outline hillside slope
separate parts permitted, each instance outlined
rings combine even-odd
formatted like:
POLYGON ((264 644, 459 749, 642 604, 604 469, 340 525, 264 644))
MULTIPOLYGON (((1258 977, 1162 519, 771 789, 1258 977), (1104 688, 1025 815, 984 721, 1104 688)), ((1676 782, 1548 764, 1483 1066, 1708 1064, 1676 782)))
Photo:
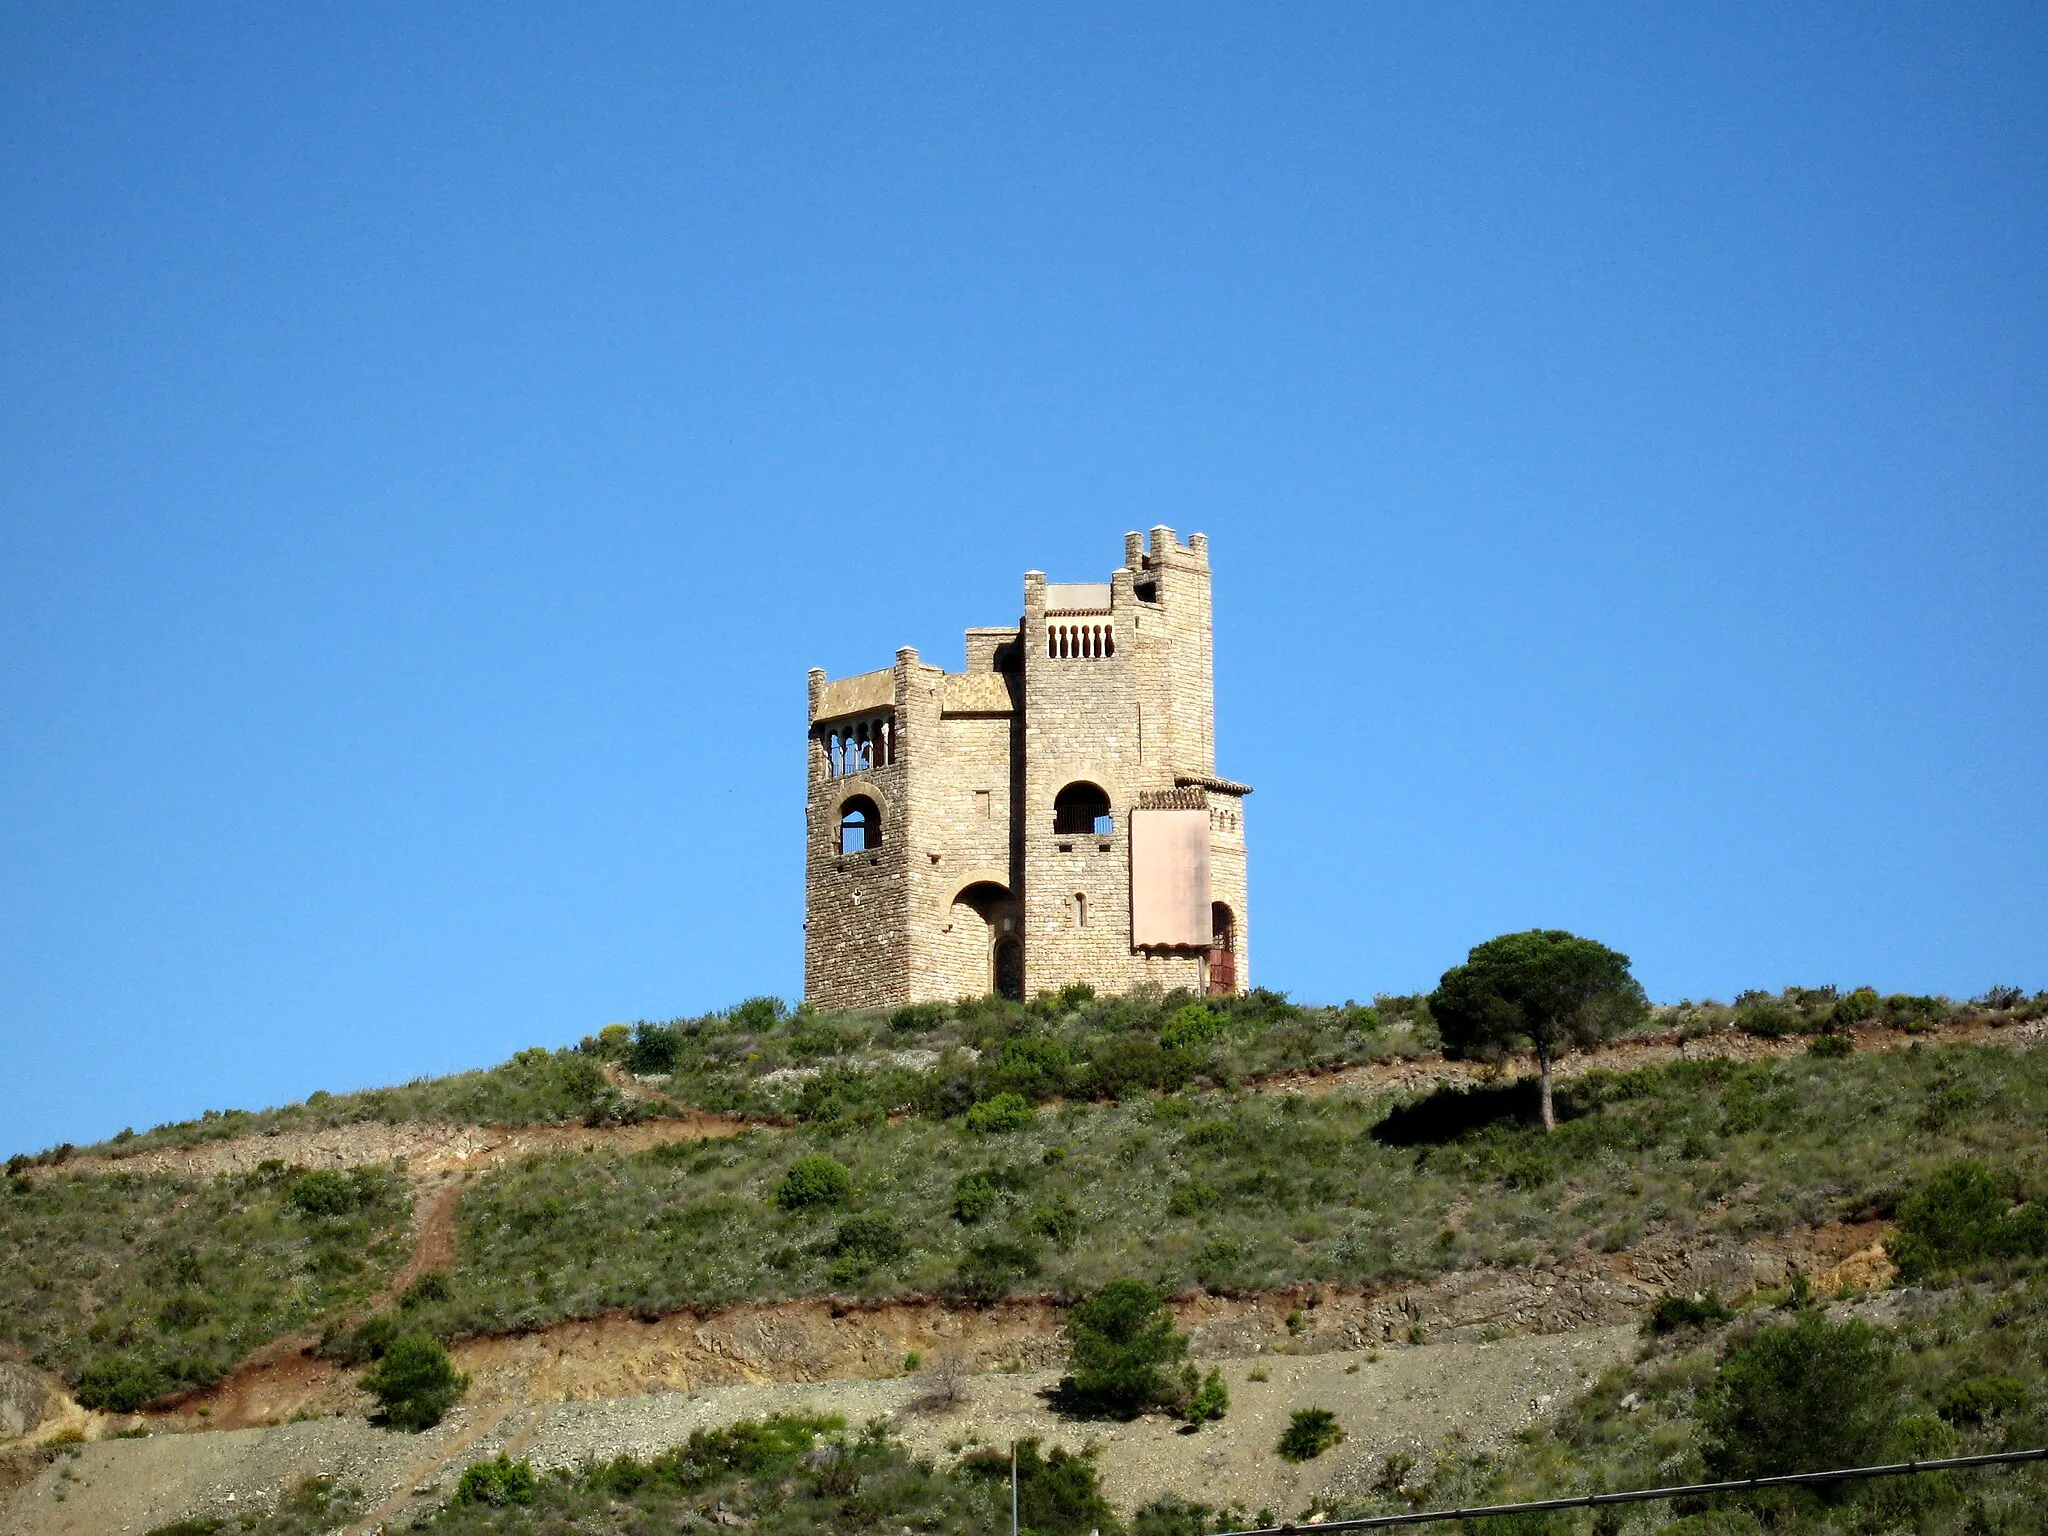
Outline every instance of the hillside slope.
MULTIPOLYGON (((1542 1337, 1568 1342, 1638 1325, 1663 1294, 1765 1295, 1798 1276, 1852 1291, 1884 1283, 1889 1217, 1957 1159, 1977 1159, 2020 1194, 2041 1188, 2048 1102, 2041 1004, 1936 1011, 1912 998, 1862 1020, 1839 1018, 1841 998, 1801 992, 1731 1010, 1692 1010, 1574 1064, 1554 1137, 1533 1125, 1533 1096, 1507 1072, 1442 1060, 1412 999, 1378 1010, 1302 1010, 1262 995, 1224 1013, 1182 1000, 981 1008, 904 1019, 776 1017, 644 1027, 443 1084, 396 1090, 415 1117, 370 1094, 164 1129, 99 1149, 18 1160, 0 1211, 0 1333, 47 1391, 37 1433, 245 1424, 366 1411, 351 1366, 389 1325, 448 1338, 475 1380, 466 1414, 499 1420, 519 1404, 759 1382, 900 1377, 911 1355, 954 1371, 1056 1369, 1062 1299, 1133 1272, 1170 1291, 1200 1353, 1224 1361, 1542 1337), (790 1197, 829 1162, 822 1199, 790 1197), (507 1124, 459 1119, 494 1104, 507 1124)), ((1590 1464, 1579 1446, 1518 1472, 1503 1436, 1530 1421, 1526 1404, 1491 1429, 1486 1472, 1428 1461, 1444 1447, 1424 1435, 1410 1452, 1444 1489, 1590 1464)), ((1104 1454, 1118 1499, 1203 1486, 1199 1463, 1168 1457, 1150 1483, 1104 1454)), ((1310 1482, 1318 1500, 1367 1498, 1362 1442, 1310 1482)), ((1542 1392, 1545 1422, 1592 1382, 1542 1392)))

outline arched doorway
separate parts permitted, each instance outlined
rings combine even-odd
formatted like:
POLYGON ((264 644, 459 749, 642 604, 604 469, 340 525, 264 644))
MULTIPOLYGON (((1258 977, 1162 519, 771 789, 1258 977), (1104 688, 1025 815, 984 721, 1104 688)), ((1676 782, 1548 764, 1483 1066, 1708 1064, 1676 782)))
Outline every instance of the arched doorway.
POLYGON ((967 885, 953 897, 945 945, 957 995, 972 997, 994 994, 1015 1000, 1023 999, 1023 954, 1019 903, 1006 885, 984 878, 967 885))
POLYGON ((1007 1000, 1022 1001, 1024 994, 1023 949, 1021 940, 1016 934, 1005 934, 996 939, 993 968, 995 994, 1007 1000))
POLYGON ((1237 991, 1234 914, 1226 903, 1212 902, 1211 944, 1207 952, 1207 994, 1213 996, 1234 995, 1237 991))

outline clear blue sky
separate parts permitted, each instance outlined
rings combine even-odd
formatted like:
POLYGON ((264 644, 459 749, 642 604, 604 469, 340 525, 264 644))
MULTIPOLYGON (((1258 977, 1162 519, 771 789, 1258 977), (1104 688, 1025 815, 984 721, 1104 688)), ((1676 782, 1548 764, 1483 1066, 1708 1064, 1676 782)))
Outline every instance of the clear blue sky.
POLYGON ((1255 979, 1313 1001, 1419 988, 1497 931, 1565 925, 1625 949, 1658 999, 1821 981, 1960 994, 2048 978, 2048 11, 2038 6, 1174 6, 8 6, 0 38, 0 1151, 492 1061, 521 1046, 800 988, 803 674, 883 666, 902 643, 957 667, 962 627, 1015 618, 1022 570, 1102 580, 1128 527, 1208 532, 1217 569, 1219 769, 1250 782, 1255 979))

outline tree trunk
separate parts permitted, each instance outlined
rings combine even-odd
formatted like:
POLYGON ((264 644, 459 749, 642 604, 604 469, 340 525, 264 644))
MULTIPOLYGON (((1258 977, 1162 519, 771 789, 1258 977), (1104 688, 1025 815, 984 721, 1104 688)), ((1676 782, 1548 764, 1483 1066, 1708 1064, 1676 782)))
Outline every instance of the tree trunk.
POLYGON ((1551 1064, 1548 1054, 1539 1052, 1541 1117, 1545 1133, 1552 1133, 1557 1128, 1553 1101, 1551 1064))

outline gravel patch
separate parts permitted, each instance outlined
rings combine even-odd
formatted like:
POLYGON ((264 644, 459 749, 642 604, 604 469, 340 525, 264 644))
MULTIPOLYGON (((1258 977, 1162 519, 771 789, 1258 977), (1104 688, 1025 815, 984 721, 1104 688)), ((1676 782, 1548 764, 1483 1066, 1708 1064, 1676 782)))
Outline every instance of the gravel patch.
POLYGON ((1369 1486, 1392 1453, 1425 1459, 1447 1443, 1468 1449, 1501 1446, 1530 1421, 1558 1411, 1609 1366, 1630 1357, 1638 1331, 1620 1326, 1560 1334, 1297 1355, 1264 1353, 1219 1361, 1233 1400, 1227 1419, 1189 1435, 1175 1421, 1087 1422, 1055 1417, 1040 1395, 1059 1378, 1053 1370, 984 1373, 963 1378, 958 1402, 935 1408, 936 1372, 874 1380, 730 1385, 578 1402, 469 1404, 423 1436, 386 1433, 357 1418, 92 1443, 60 1456, 0 1510, 0 1536, 96 1536, 144 1531, 173 1520, 266 1508, 306 1477, 329 1476, 394 1512, 445 1499, 469 1462, 505 1452, 544 1469, 629 1453, 649 1457, 703 1429, 782 1410, 841 1414, 852 1426, 883 1417, 914 1451, 944 1461, 966 1446, 1033 1437, 1074 1449, 1097 1446, 1105 1492, 1122 1509, 1168 1494, 1298 1516, 1331 1498, 1369 1486), (1273 1448, 1293 1409, 1312 1406, 1333 1410, 1348 1436, 1335 1450, 1299 1468, 1279 1460, 1273 1448))

